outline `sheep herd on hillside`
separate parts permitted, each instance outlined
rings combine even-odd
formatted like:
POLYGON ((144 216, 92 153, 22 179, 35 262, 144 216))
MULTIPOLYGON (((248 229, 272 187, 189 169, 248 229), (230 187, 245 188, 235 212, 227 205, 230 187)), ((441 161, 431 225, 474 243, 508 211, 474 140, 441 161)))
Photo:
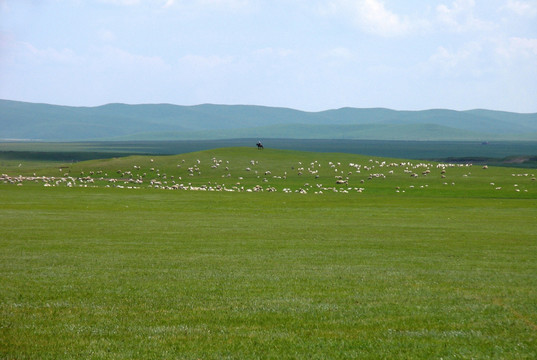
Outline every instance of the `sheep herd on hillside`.
MULTIPOLYGON (((148 188, 166 190, 245 192, 277 192, 309 194, 364 192, 370 182, 381 181, 390 177, 401 176, 413 179, 428 177, 435 177, 441 181, 443 186, 455 186, 454 178, 447 179, 449 168, 464 168, 461 177, 466 178, 471 176, 472 164, 449 164, 445 163, 435 164, 420 162, 389 162, 370 159, 364 165, 352 162, 345 164, 329 161, 324 167, 318 160, 305 165, 299 161, 280 173, 275 173, 274 169, 262 167, 257 160, 251 160, 244 164, 242 168, 237 175, 231 175, 230 162, 213 157, 207 164, 198 159, 189 164, 183 160, 178 163, 174 176, 160 171, 154 159, 150 159, 148 167, 136 164, 130 169, 119 169, 110 174, 103 170, 92 170, 85 174, 83 170, 75 176, 68 170, 60 168, 60 176, 39 176, 35 174, 31 176, 10 176, 4 173, 0 177, 0 183, 22 186, 25 182, 40 183, 47 187, 97 187, 101 186, 108 187, 132 189, 148 188), (304 179, 304 185, 293 188, 285 185, 288 177, 304 179), (208 172, 212 180, 200 185, 202 173, 208 172), (214 181, 218 176, 222 179, 221 184, 214 181), (246 177, 250 186, 241 183, 246 177), (258 183, 251 186, 252 181, 258 183)), ((413 189, 427 189, 429 185, 421 182, 415 185, 395 186, 394 191, 398 193, 413 189)), ((532 181, 536 181, 535 175, 527 173, 513 173, 512 176, 526 178, 532 181)), ((506 189, 490 181, 490 186, 495 190, 506 189)), ((522 189, 515 183, 512 190, 528 192, 527 188, 522 189)), ((483 166, 481 171, 487 170, 488 166, 483 166)))

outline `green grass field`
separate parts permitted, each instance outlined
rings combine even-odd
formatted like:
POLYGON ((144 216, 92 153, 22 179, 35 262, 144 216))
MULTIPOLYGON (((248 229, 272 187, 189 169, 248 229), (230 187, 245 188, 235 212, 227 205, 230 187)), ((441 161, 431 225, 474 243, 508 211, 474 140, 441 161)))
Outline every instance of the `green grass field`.
POLYGON ((135 156, 67 164, 6 162, 0 172, 8 175, 0 185, 0 359, 348 359, 533 359, 537 358, 537 183, 531 169, 439 165, 435 163, 344 154, 227 148, 172 156, 135 156))

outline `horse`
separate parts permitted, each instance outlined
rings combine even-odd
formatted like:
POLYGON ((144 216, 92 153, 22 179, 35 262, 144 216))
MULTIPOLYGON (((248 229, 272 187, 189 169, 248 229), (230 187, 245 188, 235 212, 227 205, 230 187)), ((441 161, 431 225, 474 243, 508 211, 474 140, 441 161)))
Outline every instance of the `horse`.
POLYGON ((261 142, 259 140, 256 144, 256 145, 258 149, 259 150, 265 149, 264 148, 261 142))

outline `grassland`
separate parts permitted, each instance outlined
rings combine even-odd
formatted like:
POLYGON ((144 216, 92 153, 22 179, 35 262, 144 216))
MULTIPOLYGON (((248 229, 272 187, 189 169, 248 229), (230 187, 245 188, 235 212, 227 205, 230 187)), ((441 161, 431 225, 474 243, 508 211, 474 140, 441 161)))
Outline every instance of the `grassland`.
POLYGON ((328 154, 242 148, 228 148, 171 156, 137 156, 64 164, 6 167, 10 179, 0 184, 0 357, 8 359, 174 359, 357 358, 364 359, 535 359, 537 355, 537 184, 530 170, 475 166, 440 166, 436 163, 332 153, 328 154))

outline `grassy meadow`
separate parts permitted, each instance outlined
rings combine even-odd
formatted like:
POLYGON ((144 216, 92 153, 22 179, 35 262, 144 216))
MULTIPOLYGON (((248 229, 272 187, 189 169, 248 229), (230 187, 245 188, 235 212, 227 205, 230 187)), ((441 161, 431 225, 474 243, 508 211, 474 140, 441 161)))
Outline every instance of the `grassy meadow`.
POLYGON ((0 358, 7 359, 521 359, 537 359, 537 183, 534 170, 447 164, 337 153, 317 153, 251 148, 225 148, 171 156, 134 156, 69 163, 10 160, 2 161, 0 196, 0 358))

